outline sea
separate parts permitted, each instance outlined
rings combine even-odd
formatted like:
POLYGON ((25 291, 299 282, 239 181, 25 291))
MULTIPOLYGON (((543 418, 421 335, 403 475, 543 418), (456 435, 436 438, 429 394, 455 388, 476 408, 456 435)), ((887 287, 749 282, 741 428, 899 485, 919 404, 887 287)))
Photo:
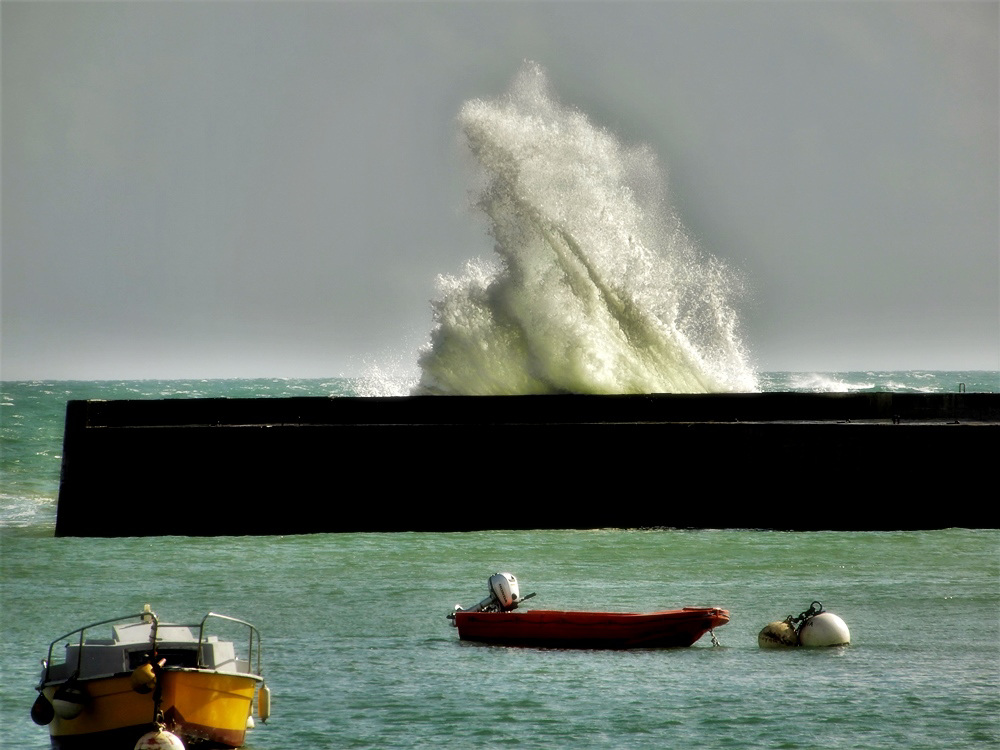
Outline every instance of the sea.
MULTIPOLYGON (((210 610, 250 621, 262 631, 264 676, 273 693, 271 719, 248 733, 249 750, 308 748, 518 747, 533 748, 949 748, 1000 747, 1000 530, 956 528, 899 532, 781 532, 735 529, 621 529, 339 534, 239 537, 54 538, 64 412, 67 400, 226 397, 350 396, 368 392, 364 379, 41 382, 0 383, 0 748, 39 750, 50 746, 46 729, 32 724, 29 714, 48 642, 80 625, 141 610, 147 602, 164 620, 195 621, 210 610), (500 570, 517 575, 523 593, 538 593, 525 607, 641 611, 690 606, 717 606, 731 610, 731 622, 687 649, 603 651, 505 648, 460 642, 446 615, 458 604, 469 606, 485 597, 487 577, 500 570), (824 649, 762 650, 756 635, 767 623, 806 611, 814 600, 841 617, 851 630, 851 645, 824 649)), ((1000 391, 998 372, 761 373, 763 390, 938 392, 1000 391)), ((458 491, 505 512, 523 513, 535 497, 493 497, 486 479, 459 482, 445 461, 412 480, 412 498, 381 498, 346 465, 340 473, 341 502, 420 502, 458 491)), ((858 487, 775 498, 789 504, 821 502, 861 509, 867 502, 890 502, 904 514, 907 504, 940 498, 872 498, 858 487)), ((751 482, 744 498, 714 498, 703 477, 684 477, 680 466, 669 485, 688 488, 694 502, 754 502, 751 482)), ((268 497, 254 513, 305 513, 311 498, 268 497)), ((948 498, 953 502, 986 501, 983 487, 948 498)), ((655 479, 633 475, 625 484, 637 488, 655 479)))

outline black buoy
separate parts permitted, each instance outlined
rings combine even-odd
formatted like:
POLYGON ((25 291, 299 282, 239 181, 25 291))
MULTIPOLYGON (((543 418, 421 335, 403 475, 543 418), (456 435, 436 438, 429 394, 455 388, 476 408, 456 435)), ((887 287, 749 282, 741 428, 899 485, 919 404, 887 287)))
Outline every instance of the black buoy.
POLYGON ((54 709, 50 701, 40 692, 37 698, 31 708, 30 714, 33 722, 40 726, 46 726, 54 719, 54 709))

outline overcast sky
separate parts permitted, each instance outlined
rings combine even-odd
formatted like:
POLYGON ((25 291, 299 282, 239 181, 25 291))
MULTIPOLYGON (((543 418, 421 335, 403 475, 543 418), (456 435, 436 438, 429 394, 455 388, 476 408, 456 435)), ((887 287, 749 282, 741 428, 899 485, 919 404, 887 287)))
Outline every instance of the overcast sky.
POLYGON ((998 176, 998 2, 740 2, 2 2, 2 378, 332 377, 362 373, 369 362, 411 362, 430 329, 436 274, 459 272, 467 259, 492 254, 484 223, 469 208, 470 170, 454 120, 464 100, 501 95, 526 58, 546 68, 554 94, 630 144, 648 143, 666 169, 671 201, 701 248, 741 270, 752 292, 740 305, 747 348, 760 370, 1000 369, 1000 246, 998 176))

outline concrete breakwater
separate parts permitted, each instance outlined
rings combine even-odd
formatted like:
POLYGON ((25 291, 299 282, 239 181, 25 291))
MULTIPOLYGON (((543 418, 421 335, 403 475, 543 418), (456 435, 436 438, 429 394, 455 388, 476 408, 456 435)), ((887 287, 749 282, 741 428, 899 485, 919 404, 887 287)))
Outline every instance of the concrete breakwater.
POLYGON ((766 393, 703 395, 223 399, 181 399, 68 402, 56 536, 234 535, 364 531, 457 531, 491 529, 639 527, 875 530, 996 526, 995 513, 986 509, 1000 437, 1000 394, 840 394, 766 393))

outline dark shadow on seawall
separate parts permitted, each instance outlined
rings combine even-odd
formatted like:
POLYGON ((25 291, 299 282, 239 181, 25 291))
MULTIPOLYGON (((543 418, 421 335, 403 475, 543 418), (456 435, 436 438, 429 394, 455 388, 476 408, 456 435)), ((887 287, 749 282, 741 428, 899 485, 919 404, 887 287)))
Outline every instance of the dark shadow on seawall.
POLYGON ((875 530, 997 526, 977 493, 990 484, 1000 433, 1000 394, 856 394, 760 393, 699 395, 227 399, 68 402, 56 536, 237 535, 367 531, 455 531, 495 529, 639 527, 875 530))

